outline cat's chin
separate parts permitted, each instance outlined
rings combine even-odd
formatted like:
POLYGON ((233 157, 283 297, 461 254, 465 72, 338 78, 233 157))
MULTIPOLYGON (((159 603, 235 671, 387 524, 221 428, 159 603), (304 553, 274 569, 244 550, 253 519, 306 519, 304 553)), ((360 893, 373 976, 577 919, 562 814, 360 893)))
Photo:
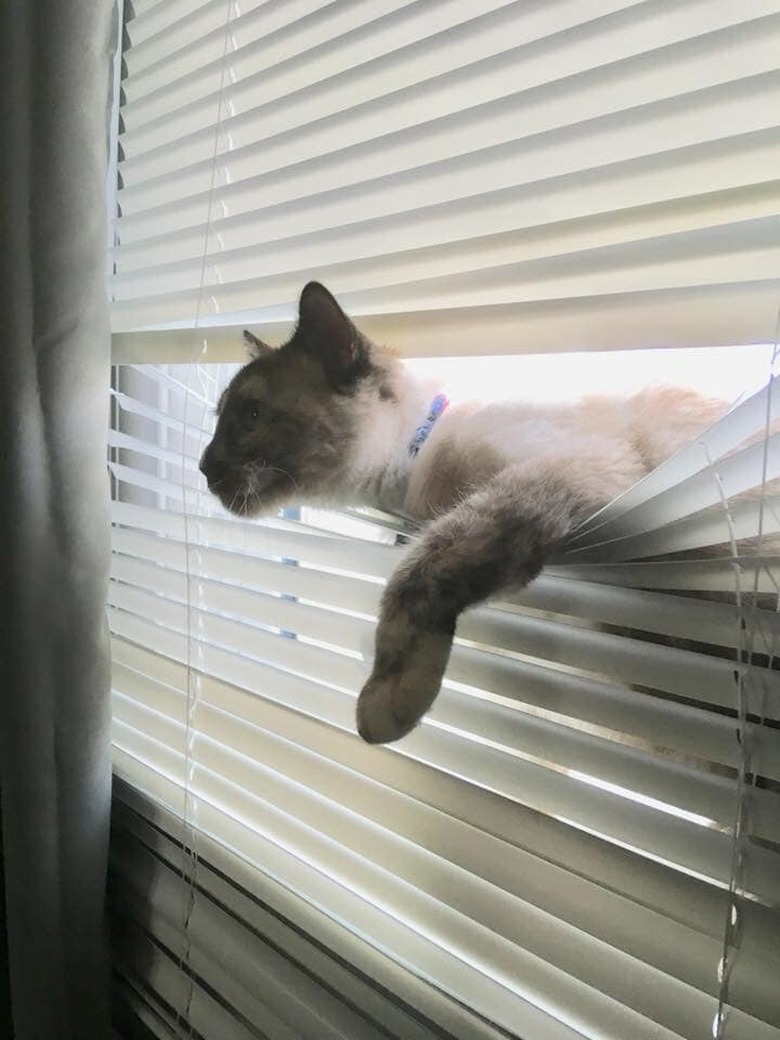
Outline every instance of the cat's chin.
POLYGON ((240 495, 230 500, 222 499, 222 504, 228 512, 242 519, 252 519, 271 515, 284 505, 283 496, 270 494, 261 496, 252 495, 245 497, 240 495))
POLYGON ((223 502, 227 510, 234 515, 242 519, 251 519, 260 517, 268 514, 271 510, 262 503, 252 502, 235 503, 229 506, 223 502))
POLYGON ((234 515, 245 519, 249 519, 271 514, 287 504, 293 484, 286 474, 275 470, 269 469, 253 475, 252 480, 233 487, 222 486, 210 489, 216 494, 224 508, 234 515))

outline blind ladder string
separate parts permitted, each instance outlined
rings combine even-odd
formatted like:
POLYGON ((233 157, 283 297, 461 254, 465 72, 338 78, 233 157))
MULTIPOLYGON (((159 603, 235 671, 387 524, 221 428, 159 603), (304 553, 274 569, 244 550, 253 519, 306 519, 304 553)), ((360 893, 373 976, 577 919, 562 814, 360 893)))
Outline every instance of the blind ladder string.
MULTIPOLYGON (((182 1008, 177 1010, 176 1019, 177 1028, 184 1024, 189 1038, 195 1035, 192 1019, 192 1008, 195 991, 195 976, 189 968, 192 950, 191 925, 196 905, 199 858, 196 818, 198 801, 194 789, 196 762, 194 751, 197 734, 196 718, 199 701, 199 673, 193 674, 193 629, 201 625, 200 614, 194 626, 193 578, 191 559, 194 551, 190 536, 190 514, 185 476, 192 379, 198 379, 203 396, 207 396, 197 360, 207 352, 208 343, 205 337, 200 345, 194 342, 188 365, 184 397, 181 456, 181 467, 186 589, 186 659, 185 664, 186 702, 183 792, 183 880, 185 884, 181 952, 178 963, 179 970, 187 978, 187 989, 182 1008)), ((205 274, 212 227, 217 161, 223 119, 225 82, 233 12, 235 0, 226 0, 224 37, 217 103, 217 117, 215 122, 206 217, 193 328, 195 341, 200 328, 205 288, 205 274)), ((198 639, 198 655, 202 654, 200 638, 198 639)))
MULTIPOLYGON (((713 1040, 725 1040, 725 1027, 727 1019, 727 985, 731 964, 730 955, 739 922, 736 904, 736 892, 741 878, 745 763, 744 721, 743 716, 745 691, 743 669, 735 666, 734 673, 738 719, 737 724, 737 738, 740 745, 740 760, 738 768, 735 815, 733 824, 726 913, 721 954, 717 967, 717 1006, 711 1028, 713 1040)), ((705 454, 708 468, 717 488, 727 527, 732 558, 735 588, 737 624, 736 661, 742 663, 745 658, 745 629, 742 623, 743 613, 742 571, 729 500, 724 489, 722 479, 705 443, 700 443, 705 454)))
MULTIPOLYGON (((740 890, 743 886, 749 824, 748 803, 749 791, 754 785, 755 725, 750 719, 758 716, 758 726, 762 724, 764 713, 763 694, 760 704, 752 704, 755 682, 755 666, 756 617, 760 574, 758 565, 753 570, 751 601, 747 610, 742 587, 743 570, 728 499, 724 492, 722 482, 707 452, 709 465, 719 491, 726 518, 733 561, 738 630, 736 648, 738 666, 734 672, 737 707, 737 732, 740 754, 737 778, 737 793, 732 839, 726 918, 724 925, 722 953, 717 972, 718 991, 717 1008, 712 1025, 713 1040, 726 1040, 728 1017, 728 986, 741 922, 738 907, 740 890)), ((766 498, 769 440, 772 421, 772 394, 767 392, 761 482, 761 490, 755 553, 760 561, 763 554, 763 527, 766 498)), ((780 307, 777 318, 768 385, 769 390, 775 377, 780 347, 780 307)), ((768 665, 771 669, 776 651, 772 644, 767 650, 768 665)), ((776 610, 780 605, 780 599, 776 599, 776 610)))

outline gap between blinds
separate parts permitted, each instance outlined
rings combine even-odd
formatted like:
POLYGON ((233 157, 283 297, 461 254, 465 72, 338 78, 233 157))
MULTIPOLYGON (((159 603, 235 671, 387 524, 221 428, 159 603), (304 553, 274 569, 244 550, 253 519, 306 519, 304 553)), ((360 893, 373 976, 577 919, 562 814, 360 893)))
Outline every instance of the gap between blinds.
MULTIPOLYGON (((118 795, 113 876, 127 899, 119 970, 129 1004, 161 1036, 338 1036, 777 1037, 779 687, 773 665, 776 613, 753 602, 757 591, 776 595, 777 558, 761 553, 774 521, 774 385, 733 410, 711 433, 577 533, 560 560, 516 600, 478 609, 463 619, 444 694, 427 722, 395 749, 367 749, 353 734, 354 694, 365 676, 378 595, 398 556, 394 520, 351 516, 244 524, 217 513, 196 468, 224 370, 199 362, 176 368, 147 363, 116 369, 111 465, 116 499, 110 608, 118 795)), ((608 340, 625 344, 629 326, 661 305, 683 327, 703 305, 713 321, 675 335, 756 339, 777 299, 771 186, 764 173, 777 145, 776 68, 757 61, 779 18, 766 4, 709 4, 712 32, 700 39, 702 4, 638 4, 548 5, 442 3, 450 22, 437 34, 421 3, 228 5, 209 2, 184 19, 182 6, 135 2, 126 57, 114 319, 118 331, 194 316, 195 329, 268 299, 262 320, 281 318, 304 263, 337 275, 351 310, 367 309, 427 348, 457 323, 467 334, 446 341, 473 352, 475 329, 495 332, 490 349, 511 350, 506 333, 521 317, 540 345, 591 345, 582 321, 598 313, 608 340), (528 76, 514 88, 529 112, 519 170, 506 162, 507 118, 488 84, 501 63, 528 76), (345 182, 345 169, 372 169, 370 128, 380 114, 398 120, 389 140, 397 164, 372 183, 345 182), (385 56, 405 64, 410 88, 391 117, 385 56), (490 142, 466 158, 451 149, 474 115, 490 142), (436 108, 452 71, 461 76, 460 113, 436 108), (667 128, 660 156, 636 150, 628 130, 642 136, 667 128), (604 167, 589 171, 573 161, 585 130, 604 167), (376 192, 387 172, 398 175, 401 191, 379 212, 376 192), (554 67, 574 93, 539 79, 552 54, 571 63, 554 67), (453 242, 453 203, 469 195, 478 186, 453 242), (457 291, 463 314, 437 314, 457 291), (516 307, 518 283, 534 287, 529 300, 516 307), (574 125, 560 118, 580 96, 574 125), (735 61, 712 61, 726 44, 735 61), (593 60, 608 42, 613 62, 593 60), (701 195, 701 168, 715 178, 701 195), (359 78, 339 78, 345 60, 359 78), (201 130, 209 106, 220 116, 201 130), (436 111, 435 126, 413 115, 436 111)), ((154 361, 159 332, 116 344, 154 361)))

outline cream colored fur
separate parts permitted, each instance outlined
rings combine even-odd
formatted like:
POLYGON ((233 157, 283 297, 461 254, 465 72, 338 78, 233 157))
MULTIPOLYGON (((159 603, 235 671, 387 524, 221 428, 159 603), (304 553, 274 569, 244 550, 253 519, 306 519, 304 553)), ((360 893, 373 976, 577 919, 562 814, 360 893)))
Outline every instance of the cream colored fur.
POLYGON ((385 595, 377 636, 377 656, 372 677, 362 691, 358 705, 358 729, 366 740, 383 743, 404 736, 428 709, 436 696, 449 653, 452 638, 428 620, 443 581, 450 590, 483 552, 488 571, 491 541, 506 539, 507 559, 504 576, 492 583, 491 591, 520 586, 533 577, 546 554, 576 523, 623 492, 700 433, 725 410, 723 404, 675 387, 649 388, 627 398, 591 397, 569 405, 543 405, 526 402, 453 402, 439 419, 416 457, 410 458, 408 447, 439 386, 429 380, 419 380, 398 361, 389 356, 382 361, 394 397, 382 402, 373 395, 355 404, 361 414, 360 431, 354 454, 341 473, 347 499, 399 512, 432 526, 396 572, 385 595), (417 601, 414 608, 401 607, 412 595, 417 601), (433 546, 447 546, 437 557, 433 546))
POLYGON ((543 404, 515 401, 484 404, 478 401, 453 402, 438 420, 416 459, 409 457, 408 446, 442 383, 427 377, 418 377, 389 353, 382 360, 395 397, 385 402, 370 396, 359 404, 361 433, 354 453, 341 475, 342 488, 333 488, 333 496, 354 502, 356 495, 366 504, 426 521, 442 513, 508 465, 522 464, 530 476, 560 469, 573 489, 599 505, 617 496, 705 429, 724 409, 724 403, 703 398, 691 390, 666 386, 649 388, 626 398, 591 396, 571 404, 543 404))

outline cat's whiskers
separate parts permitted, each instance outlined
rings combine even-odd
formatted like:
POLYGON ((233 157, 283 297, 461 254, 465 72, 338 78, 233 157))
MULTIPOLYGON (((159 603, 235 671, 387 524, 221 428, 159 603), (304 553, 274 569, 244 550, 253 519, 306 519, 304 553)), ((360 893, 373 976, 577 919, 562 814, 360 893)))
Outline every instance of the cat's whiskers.
POLYGON ((275 472, 287 477, 296 490, 300 490, 299 486, 297 482, 290 472, 280 467, 271 465, 264 462, 258 462, 253 464, 252 468, 249 470, 247 483, 254 498, 259 500, 261 496, 259 492, 256 492, 252 486, 254 479, 264 472, 275 472))
POLYGON ((298 483, 289 471, 279 467, 264 467, 270 469, 287 477, 287 478, 292 484, 295 488, 297 492, 300 490, 298 483))
POLYGON ((240 494, 242 493, 242 489, 238 488, 234 493, 228 506, 227 507, 228 511, 237 515, 241 515, 241 508, 236 509, 236 504, 240 494))

